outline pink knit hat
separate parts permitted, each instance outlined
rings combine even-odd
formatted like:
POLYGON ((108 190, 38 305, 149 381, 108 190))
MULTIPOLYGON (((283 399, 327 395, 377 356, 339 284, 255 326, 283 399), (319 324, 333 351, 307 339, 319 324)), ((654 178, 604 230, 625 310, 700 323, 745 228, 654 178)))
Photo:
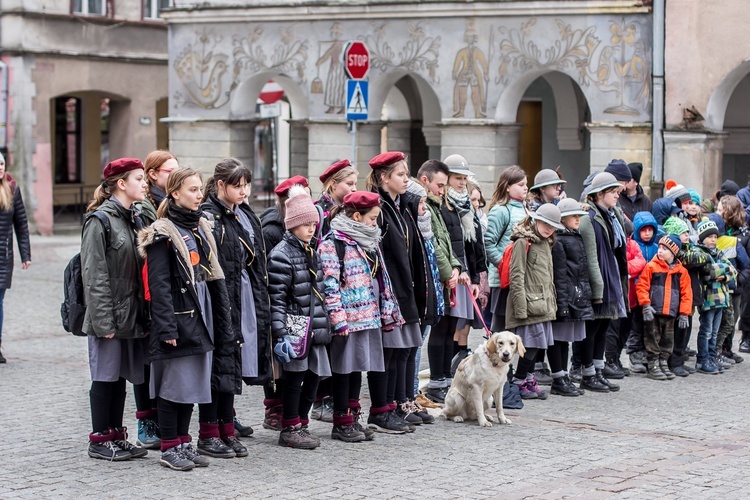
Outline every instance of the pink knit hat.
POLYGON ((319 222, 319 214, 305 188, 300 185, 294 185, 289 189, 288 194, 289 198, 285 201, 286 213, 284 221, 286 229, 289 230, 304 224, 315 222, 319 222))

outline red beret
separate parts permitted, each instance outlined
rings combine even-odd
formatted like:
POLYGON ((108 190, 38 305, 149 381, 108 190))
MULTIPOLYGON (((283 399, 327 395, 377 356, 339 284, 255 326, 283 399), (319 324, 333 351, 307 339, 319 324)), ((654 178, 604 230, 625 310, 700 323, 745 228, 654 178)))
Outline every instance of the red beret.
POLYGON ((351 167, 351 162, 347 159, 342 159, 329 166, 319 177, 320 181, 324 183, 332 176, 341 170, 347 167, 351 167))
POLYGON ((103 171, 103 175, 104 179, 133 170, 140 169, 144 169, 142 162, 136 158, 120 158, 107 164, 103 171))
POLYGON ((293 185, 298 184, 304 187, 308 187, 308 181, 305 177, 301 176, 294 176, 284 181, 277 186, 274 191, 277 196, 285 196, 293 185))
POLYGON ((369 164, 372 169, 377 169, 387 167, 393 164, 406 158, 405 154, 401 152, 386 152, 376 156, 370 160, 369 164))
POLYGON ((345 207, 357 209, 364 209, 379 206, 380 202, 380 197, 378 193, 367 191, 355 191, 345 196, 343 200, 343 204, 345 207))

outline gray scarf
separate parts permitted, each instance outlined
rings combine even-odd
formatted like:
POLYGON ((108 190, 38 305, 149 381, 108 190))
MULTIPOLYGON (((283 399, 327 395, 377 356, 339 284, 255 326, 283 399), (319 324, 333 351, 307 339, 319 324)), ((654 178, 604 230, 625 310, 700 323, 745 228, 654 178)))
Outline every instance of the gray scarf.
POLYGON ((432 239, 434 235, 432 231, 431 224, 431 210, 427 209, 424 215, 418 216, 418 227, 423 237, 426 241, 432 239))
POLYGON ((376 250, 381 238, 381 229, 377 226, 368 226, 360 222, 355 221, 343 214, 338 214, 331 220, 330 225, 331 229, 342 233, 353 240, 368 253, 376 250))

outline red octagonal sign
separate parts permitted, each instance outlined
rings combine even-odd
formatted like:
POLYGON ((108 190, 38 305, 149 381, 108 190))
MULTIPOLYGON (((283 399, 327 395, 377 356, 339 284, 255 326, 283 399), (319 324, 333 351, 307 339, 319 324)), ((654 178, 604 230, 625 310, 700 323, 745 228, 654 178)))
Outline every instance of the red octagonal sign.
POLYGON ((347 44, 344 53, 344 59, 346 74, 352 79, 364 79, 368 74, 370 67, 370 52, 364 43, 360 41, 352 41, 347 44))

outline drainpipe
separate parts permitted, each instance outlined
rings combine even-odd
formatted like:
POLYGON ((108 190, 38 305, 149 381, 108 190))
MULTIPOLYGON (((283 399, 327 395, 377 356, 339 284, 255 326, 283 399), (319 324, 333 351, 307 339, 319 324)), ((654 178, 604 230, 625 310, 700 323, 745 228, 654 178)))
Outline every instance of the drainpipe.
POLYGON ((8 80, 9 82, 8 67, 4 62, 0 61, 0 71, 2 74, 0 81, 0 149, 4 151, 7 147, 7 116, 8 94, 8 80))
POLYGON ((653 36, 652 105, 652 196, 658 191, 660 195, 664 182, 664 142, 663 137, 665 110, 664 95, 664 80, 665 0, 653 0, 653 36))

